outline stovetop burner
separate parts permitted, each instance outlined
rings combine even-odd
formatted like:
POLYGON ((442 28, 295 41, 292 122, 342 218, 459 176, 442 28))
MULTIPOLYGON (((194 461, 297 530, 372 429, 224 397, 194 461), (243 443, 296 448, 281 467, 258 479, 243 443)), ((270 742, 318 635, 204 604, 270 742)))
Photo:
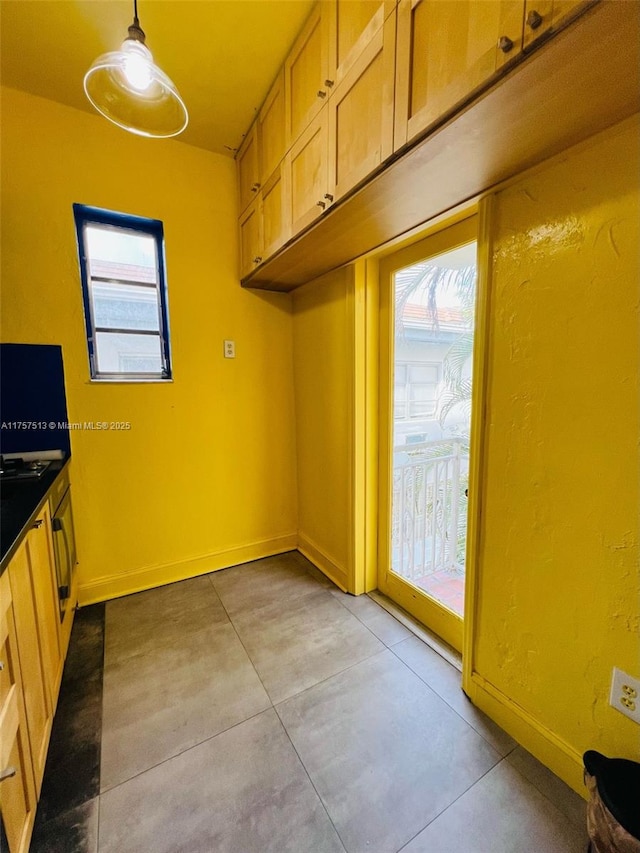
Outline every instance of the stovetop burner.
POLYGON ((3 481, 8 480, 36 479, 40 478, 51 464, 48 460, 25 460, 21 458, 14 458, 8 459, 0 457, 0 477, 3 481))

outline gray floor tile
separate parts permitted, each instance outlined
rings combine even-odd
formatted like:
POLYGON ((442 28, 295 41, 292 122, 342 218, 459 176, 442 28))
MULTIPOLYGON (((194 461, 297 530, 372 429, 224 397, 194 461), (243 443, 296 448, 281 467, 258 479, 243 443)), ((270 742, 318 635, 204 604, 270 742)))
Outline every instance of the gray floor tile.
POLYGON ((325 574, 306 558, 303 554, 298 551, 294 551, 287 554, 294 558, 300 567, 308 573, 324 587, 330 590, 336 590, 341 592, 334 582, 328 578, 325 574))
POLYGON ((277 710, 349 853, 389 853, 397 850, 500 760, 498 753, 400 661, 388 649, 380 654, 279 705, 277 710))
POLYGON ((587 841, 586 834, 569 823, 560 811, 509 764, 507 760, 503 760, 432 823, 403 849, 403 853, 450 853, 455 850, 467 853, 570 853, 584 853, 587 841))
POLYGON ((100 853, 250 853, 343 853, 344 849, 324 809, 274 712, 270 710, 101 795, 100 853))
POLYGON ((570 788, 550 770, 543 765, 533 756, 521 747, 519 745, 507 758, 510 764, 514 767, 535 787, 543 794, 578 828, 583 828, 586 824, 586 801, 570 788))
POLYGON ((97 853, 98 847, 98 828, 99 800, 97 797, 59 815, 54 819, 36 827, 29 849, 31 853, 97 853))
POLYGON ((505 732, 471 703, 462 690, 461 685, 461 673, 427 645, 415 636, 394 646, 393 651, 402 660, 434 691, 481 735, 503 756, 515 748, 516 742, 505 732))
POLYGON ((143 653, 106 661, 104 679, 101 790, 109 788, 263 710, 270 705, 269 699, 231 624, 227 622, 176 636, 172 645, 149 649, 145 640, 143 653))
POLYGON ((233 622, 264 685, 274 703, 284 700, 368 657, 384 649, 382 643, 354 616, 337 602, 329 592, 318 586, 315 593, 274 603, 259 610, 244 610, 233 617, 233 622))
POLYGON ((304 558, 295 552, 289 552, 284 554, 256 561, 213 573, 209 577, 230 617, 270 608, 274 604, 284 605, 322 590, 325 585, 315 578, 306 570, 304 558))
POLYGON ((333 589, 332 593, 336 599, 348 609, 374 633, 385 645, 391 646, 414 635, 395 618, 366 595, 355 596, 333 589))
POLYGON ((106 607, 105 658, 106 663, 122 658, 169 646, 189 632, 214 624, 228 623, 228 618, 207 576, 201 576, 121 598, 108 602, 106 607))
POLYGON ((100 789, 100 751, 101 753, 105 604, 97 604, 82 608, 76 613, 51 733, 43 782, 36 814, 36 833, 38 827, 98 796, 100 789))

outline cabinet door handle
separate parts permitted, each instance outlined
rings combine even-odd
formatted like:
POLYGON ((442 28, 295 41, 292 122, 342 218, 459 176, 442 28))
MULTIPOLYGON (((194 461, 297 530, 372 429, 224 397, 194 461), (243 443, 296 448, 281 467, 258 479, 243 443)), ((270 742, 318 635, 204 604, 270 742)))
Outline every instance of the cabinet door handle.
POLYGON ((33 523, 32 528, 33 529, 38 529, 41 527, 43 523, 43 519, 38 519, 33 523))
POLYGON ((321 201, 317 201, 316 206, 322 207, 323 211, 326 207, 326 203, 324 201, 320 200, 321 201))
POLYGON ((543 23, 543 18, 537 10, 531 10, 528 14, 526 20, 527 25, 533 30, 537 29, 543 23))
POLYGON ((331 88, 334 84, 334 81, 329 79, 326 79, 324 82, 325 86, 327 86, 327 88, 331 88))
POLYGON ((4 669, 4 662, 2 661, 0 661, 0 671, 3 671, 4 669))
POLYGON ((0 783, 6 779, 11 778, 15 776, 17 772, 16 767, 8 766, 7 768, 0 772, 0 783))
POLYGON ((327 96, 327 95, 326 91, 322 90, 318 90, 317 95, 318 98, 323 99, 327 96))
POLYGON ((258 264, 262 261, 262 257, 260 256, 258 256, 254 258, 254 263, 258 264))
POLYGON ((251 187, 251 192, 255 193, 256 192, 257 192, 260 187, 260 185, 258 182, 251 187))
POLYGON ((334 197, 332 194, 326 193, 324 196, 324 198, 331 202, 333 201, 334 197))
POLYGON ((512 50, 514 46, 514 42, 507 36, 501 36, 498 42, 498 46, 501 51, 506 54, 512 50))

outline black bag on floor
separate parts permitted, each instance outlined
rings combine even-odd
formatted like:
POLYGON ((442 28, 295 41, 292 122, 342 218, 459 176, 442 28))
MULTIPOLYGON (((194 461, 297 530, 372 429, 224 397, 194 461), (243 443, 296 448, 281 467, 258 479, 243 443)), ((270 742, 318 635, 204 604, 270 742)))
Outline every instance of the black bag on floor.
POLYGON ((585 780, 590 796, 587 811, 587 826, 591 853, 640 853, 640 764, 626 759, 609 758, 591 749, 584 754, 585 780))

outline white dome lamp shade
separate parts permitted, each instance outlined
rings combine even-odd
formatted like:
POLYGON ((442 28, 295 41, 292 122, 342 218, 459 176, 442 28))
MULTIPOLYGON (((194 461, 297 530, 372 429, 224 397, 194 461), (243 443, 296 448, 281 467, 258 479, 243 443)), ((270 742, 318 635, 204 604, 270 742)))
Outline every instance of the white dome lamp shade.
POLYGON ((152 54, 145 44, 145 34, 140 27, 137 12, 137 0, 134 0, 134 22, 128 29, 129 36, 123 43, 120 50, 103 54, 95 60, 84 77, 84 90, 90 102, 106 118, 123 129, 142 136, 164 138, 179 135, 188 125, 187 109, 174 84, 169 78, 153 61, 152 54))

